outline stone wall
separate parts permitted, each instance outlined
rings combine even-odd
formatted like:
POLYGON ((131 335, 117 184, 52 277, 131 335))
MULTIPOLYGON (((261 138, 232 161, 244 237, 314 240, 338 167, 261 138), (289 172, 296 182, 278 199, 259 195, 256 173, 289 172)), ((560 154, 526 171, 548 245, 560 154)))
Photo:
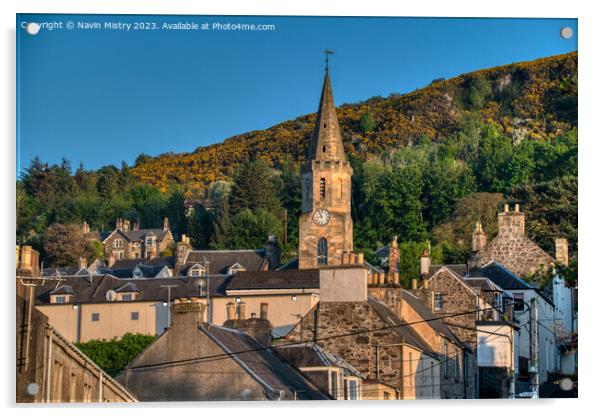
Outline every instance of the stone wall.
POLYGON ((518 276, 523 278, 527 277, 536 272, 541 268, 546 269, 554 262, 554 258, 548 254, 526 236, 524 227, 525 221, 524 213, 519 211, 517 204, 514 211, 509 211, 507 204, 504 211, 498 214, 498 235, 483 249, 478 252, 480 264, 485 264, 491 261, 496 261, 518 276))

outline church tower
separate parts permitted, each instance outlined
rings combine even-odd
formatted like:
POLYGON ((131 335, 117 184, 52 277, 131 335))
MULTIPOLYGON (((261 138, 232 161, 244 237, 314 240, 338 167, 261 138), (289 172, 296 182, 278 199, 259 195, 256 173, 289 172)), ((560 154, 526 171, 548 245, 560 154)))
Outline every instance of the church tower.
POLYGON ((301 215, 299 221, 299 269, 317 268, 341 263, 343 253, 353 251, 353 223, 351 217, 351 184, 352 168, 346 159, 335 107, 327 66, 315 127, 311 139, 308 159, 303 166, 301 174, 302 190, 302 198, 301 215))

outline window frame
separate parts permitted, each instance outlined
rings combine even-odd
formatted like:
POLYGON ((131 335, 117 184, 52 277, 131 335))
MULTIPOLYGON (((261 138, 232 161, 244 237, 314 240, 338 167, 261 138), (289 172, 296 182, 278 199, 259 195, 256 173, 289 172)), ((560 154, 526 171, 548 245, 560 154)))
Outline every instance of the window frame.
POLYGON ((436 292, 435 294, 434 292, 434 310, 437 311, 442 311, 444 308, 444 294, 440 292, 436 292))
POLYGON ((133 321, 139 321, 139 312, 137 311, 131 311, 130 316, 130 320, 133 321))
POLYGON ((94 322, 99 322, 100 320, 100 313, 98 312, 95 312, 91 313, 91 321, 94 322))
POLYGON ((320 265, 328 265, 328 241, 325 237, 321 237, 318 241, 317 248, 317 264, 320 265))

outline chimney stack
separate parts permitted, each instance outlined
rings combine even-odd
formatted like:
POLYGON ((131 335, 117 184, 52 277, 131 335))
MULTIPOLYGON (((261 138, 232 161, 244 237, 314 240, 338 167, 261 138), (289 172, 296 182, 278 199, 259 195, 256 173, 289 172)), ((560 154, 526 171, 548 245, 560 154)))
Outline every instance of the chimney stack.
POLYGON ((234 320, 235 318, 235 307, 234 303, 230 302, 226 304, 227 312, 227 320, 234 320))
POLYGON ((168 217, 165 217, 163 223, 163 230, 165 231, 169 231, 170 227, 169 225, 169 221, 168 217))
POLYGON ((398 266, 400 258, 400 252, 398 247, 397 236, 394 236, 390 244, 389 250, 388 263, 388 268, 390 273, 398 272, 398 266))
POLYGON ((278 244, 276 236, 270 232, 265 248, 265 256, 268 261, 268 270, 275 270, 279 267, 280 263, 281 255, 281 250, 278 244))
POLYGON ((268 303, 263 302, 263 303, 260 304, 260 319, 268 320, 268 303))
POLYGON ((173 303, 171 307, 172 320, 171 324, 173 329, 177 329, 181 328, 186 329, 186 327, 195 327, 204 321, 203 316, 204 318, 205 304, 198 302, 184 302, 180 303, 173 303))
POLYGON ((482 225, 480 221, 476 221, 475 228, 473 232, 472 239, 472 251, 477 252, 482 250, 486 247, 487 241, 487 237, 482 228, 482 225))
POLYGON ((569 260, 568 241, 564 238, 555 238, 555 251, 556 263, 563 266, 568 266, 569 260))
POLYGON ((238 305, 238 319, 241 320, 245 320, 246 318, 246 307, 245 302, 240 301, 238 305))
POLYGON ((87 234, 90 233, 90 228, 87 222, 84 220, 82 224, 82 232, 83 234, 87 234))
POLYGON ((509 211, 509 205, 505 203, 504 210, 505 211, 498 214, 498 236, 516 237, 524 235, 525 220, 524 213, 520 211, 520 205, 516 203, 513 211, 509 211))
POLYGON ((87 265, 87 259, 84 257, 79 257, 78 266, 78 270, 80 270, 86 267, 87 265))
POLYGON ((425 249, 422 254, 420 260, 420 272, 421 276, 428 276, 430 271, 431 261, 430 256, 428 250, 425 249))

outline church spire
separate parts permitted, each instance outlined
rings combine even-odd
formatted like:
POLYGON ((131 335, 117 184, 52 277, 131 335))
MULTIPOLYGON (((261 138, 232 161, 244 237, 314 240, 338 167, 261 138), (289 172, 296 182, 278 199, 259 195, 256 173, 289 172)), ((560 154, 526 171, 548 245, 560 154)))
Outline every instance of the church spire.
POLYGON ((309 160, 329 161, 345 161, 345 156, 342 139, 336 114, 336 108, 334 102, 332 89, 329 76, 328 65, 326 68, 324 82, 319 107, 317 114, 315 127, 311 138, 309 156, 309 160))

